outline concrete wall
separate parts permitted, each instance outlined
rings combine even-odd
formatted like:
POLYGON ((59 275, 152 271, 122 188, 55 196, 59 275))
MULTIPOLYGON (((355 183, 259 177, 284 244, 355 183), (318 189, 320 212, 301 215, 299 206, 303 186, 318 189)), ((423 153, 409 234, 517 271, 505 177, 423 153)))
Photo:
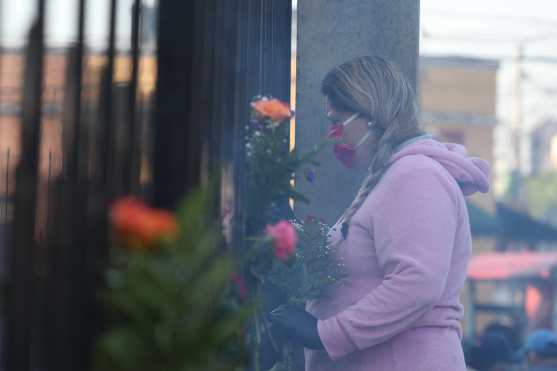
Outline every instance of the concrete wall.
MULTIPOLYGON (((331 68, 356 56, 369 55, 379 55, 397 63, 408 78, 415 84, 417 67, 419 30, 419 0, 298 0, 297 77, 296 106, 297 114, 296 137, 296 146, 298 151, 303 152, 307 151, 326 137, 328 122, 323 111, 323 98, 320 93, 320 84, 323 77, 331 68)), ((302 177, 298 177, 296 185, 301 191, 306 193, 313 202, 310 206, 296 205, 296 212, 300 217, 309 212, 330 222, 335 222, 354 197, 363 175, 343 168, 335 160, 329 148, 318 158, 323 165, 318 169, 316 183, 310 184, 302 177)))

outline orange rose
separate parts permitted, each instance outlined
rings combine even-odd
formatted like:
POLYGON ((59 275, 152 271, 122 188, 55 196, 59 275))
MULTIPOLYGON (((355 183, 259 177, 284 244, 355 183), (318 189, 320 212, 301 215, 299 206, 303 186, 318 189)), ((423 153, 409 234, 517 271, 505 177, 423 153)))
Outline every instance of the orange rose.
POLYGON ((261 99, 251 103, 253 109, 257 116, 265 118, 270 118, 274 122, 281 122, 292 117, 292 112, 287 104, 277 99, 261 99))
POLYGON ((150 208, 142 201, 133 197, 127 197, 116 200, 110 208, 110 221, 114 235, 119 244, 127 248, 149 248, 153 247, 163 239, 176 237, 177 231, 177 221, 173 214, 167 211, 150 208))

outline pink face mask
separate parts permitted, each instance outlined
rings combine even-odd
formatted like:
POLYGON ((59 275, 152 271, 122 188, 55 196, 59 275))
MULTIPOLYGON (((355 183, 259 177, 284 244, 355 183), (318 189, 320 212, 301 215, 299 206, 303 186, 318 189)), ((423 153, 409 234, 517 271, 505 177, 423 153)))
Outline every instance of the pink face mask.
POLYGON ((333 151, 338 161, 348 168, 353 168, 356 156, 356 149, 366 141, 372 132, 368 132, 356 145, 352 145, 340 142, 343 140, 343 129, 360 115, 356 113, 343 122, 332 125, 328 133, 328 137, 337 141, 334 145, 333 151))

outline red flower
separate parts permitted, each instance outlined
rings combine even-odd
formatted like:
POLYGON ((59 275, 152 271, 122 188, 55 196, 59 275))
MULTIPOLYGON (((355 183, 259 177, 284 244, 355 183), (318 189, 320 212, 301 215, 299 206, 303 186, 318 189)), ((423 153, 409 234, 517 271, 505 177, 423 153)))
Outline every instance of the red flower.
POLYGON ((177 221, 173 214, 166 211, 148 207, 142 200, 132 197, 125 197, 116 200, 111 207, 109 217, 113 233, 118 243, 127 248, 138 249, 151 248, 166 238, 174 238, 177 233, 177 221))
POLYGON ((281 122, 292 117, 292 112, 288 104, 277 99, 261 99, 251 103, 251 105, 256 115, 263 118, 270 118, 274 122, 281 122))
POLYGON ((297 232, 293 226, 287 221, 283 220, 274 225, 267 225, 266 230, 268 236, 273 240, 274 246, 274 251, 276 258, 282 261, 286 261, 294 254, 298 240, 297 232))

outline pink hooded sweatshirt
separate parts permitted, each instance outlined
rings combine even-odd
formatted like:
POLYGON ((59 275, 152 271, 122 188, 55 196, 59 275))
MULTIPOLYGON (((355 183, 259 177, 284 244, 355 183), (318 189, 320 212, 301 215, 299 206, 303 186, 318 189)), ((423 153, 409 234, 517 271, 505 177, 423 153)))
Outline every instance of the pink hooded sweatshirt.
MULTIPOLYGON (((471 254, 471 235, 465 195, 489 191, 489 164, 482 159, 467 157, 464 146, 452 144, 444 144, 429 138, 421 138, 405 145, 393 155, 392 165, 352 219, 347 239, 338 244, 336 254, 344 263, 347 276, 321 299, 307 303, 307 310, 318 318, 318 333, 325 347, 324 351, 306 350, 306 371, 466 371, 461 344, 463 308, 459 300, 459 294, 465 282, 468 262, 471 254)), ((330 234, 333 243, 342 238, 338 222, 330 234)))

